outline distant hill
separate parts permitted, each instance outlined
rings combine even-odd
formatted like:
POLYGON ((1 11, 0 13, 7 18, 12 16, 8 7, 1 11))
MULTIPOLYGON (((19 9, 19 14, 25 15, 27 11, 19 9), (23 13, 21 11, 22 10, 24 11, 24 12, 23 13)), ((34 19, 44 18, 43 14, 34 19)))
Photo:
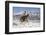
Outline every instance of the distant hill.
MULTIPOLYGON (((30 16, 28 18, 32 20, 40 20, 40 12, 28 13, 30 16), (30 16, 32 16, 30 17, 30 16), (32 14, 32 15, 31 15, 32 14)), ((23 15, 24 12, 15 13, 13 14, 13 19, 20 19, 20 18, 23 15)))

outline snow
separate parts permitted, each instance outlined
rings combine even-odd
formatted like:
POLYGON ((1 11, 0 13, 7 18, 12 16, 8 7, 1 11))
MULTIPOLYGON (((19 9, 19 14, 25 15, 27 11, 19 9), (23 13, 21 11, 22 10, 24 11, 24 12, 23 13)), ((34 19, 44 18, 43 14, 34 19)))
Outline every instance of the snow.
POLYGON ((18 25, 16 26, 17 25, 12 25, 16 28, 20 28, 25 27, 39 27, 40 26, 40 22, 36 22, 40 20, 29 20, 28 22, 24 21, 26 22, 20 22, 19 20, 15 20, 12 22, 18 25), (35 23, 31 22, 34 21, 35 21, 35 23))

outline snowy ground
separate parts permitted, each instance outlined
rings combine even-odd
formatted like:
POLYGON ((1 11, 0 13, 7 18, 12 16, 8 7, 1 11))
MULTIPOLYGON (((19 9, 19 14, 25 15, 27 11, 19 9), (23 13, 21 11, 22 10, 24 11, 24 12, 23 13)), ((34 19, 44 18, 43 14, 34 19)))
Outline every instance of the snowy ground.
POLYGON ((13 20, 13 27, 18 28, 29 27, 39 27, 40 25, 40 20, 28 20, 28 23, 27 21, 23 22, 22 22, 19 20, 13 20))

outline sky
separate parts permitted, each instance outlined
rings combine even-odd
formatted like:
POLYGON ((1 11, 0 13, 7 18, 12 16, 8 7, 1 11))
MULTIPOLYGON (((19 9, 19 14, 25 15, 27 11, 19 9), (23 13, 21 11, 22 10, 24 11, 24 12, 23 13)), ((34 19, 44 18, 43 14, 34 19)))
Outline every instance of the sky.
POLYGON ((40 8, 28 7, 13 7, 13 13, 19 13, 25 11, 34 13, 35 12, 40 12, 40 8))

